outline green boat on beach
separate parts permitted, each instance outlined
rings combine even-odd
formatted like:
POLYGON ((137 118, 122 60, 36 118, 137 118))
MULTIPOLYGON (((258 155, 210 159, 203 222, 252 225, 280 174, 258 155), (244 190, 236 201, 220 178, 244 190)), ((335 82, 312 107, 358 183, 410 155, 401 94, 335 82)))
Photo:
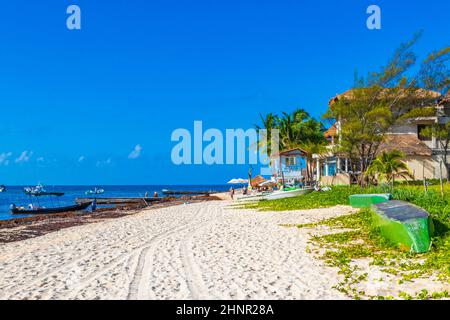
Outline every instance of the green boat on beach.
POLYGON ((375 204, 371 207, 374 213, 374 222, 376 226, 380 228, 380 231, 383 237, 402 248, 402 247, 416 253, 424 253, 430 250, 431 244, 431 238, 434 228, 432 220, 428 212, 419 207, 407 202, 394 200, 382 203, 375 204))
POLYGON ((349 197, 349 201, 350 205, 354 208, 370 208, 372 205, 380 203, 386 202, 392 199, 392 195, 390 194, 356 194, 349 197))

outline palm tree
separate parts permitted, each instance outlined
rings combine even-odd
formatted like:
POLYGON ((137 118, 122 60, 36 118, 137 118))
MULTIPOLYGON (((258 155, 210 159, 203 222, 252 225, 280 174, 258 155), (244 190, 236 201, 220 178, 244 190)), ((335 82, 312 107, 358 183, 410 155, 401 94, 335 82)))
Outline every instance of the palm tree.
POLYGON ((282 112, 282 116, 278 120, 278 127, 280 131, 280 149, 290 149, 298 147, 303 143, 309 142, 320 143, 326 142, 322 132, 323 124, 310 116, 308 112, 300 108, 289 114, 290 113, 282 112))
POLYGON ((260 149, 265 149, 267 150, 267 154, 270 158, 271 152, 272 129, 277 129, 278 127, 279 120, 278 116, 273 114, 274 113, 270 113, 265 116, 265 118, 261 113, 260 116, 262 125, 263 126, 255 125, 255 127, 258 132, 261 130, 266 130, 267 134, 267 138, 266 141, 260 141, 259 139, 257 146, 255 146, 257 150, 260 149))
POLYGON ((300 108, 291 113, 283 112, 281 116, 270 113, 264 117, 260 115, 261 121, 261 125, 254 126, 258 131, 263 129, 267 130, 267 141, 258 141, 257 148, 267 148, 267 153, 270 159, 272 146, 271 145, 271 129, 279 129, 279 150, 285 151, 289 149, 300 148, 306 152, 306 168, 307 180, 311 181, 313 177, 313 162, 312 155, 323 152, 326 144, 326 140, 323 134, 323 124, 319 121, 313 118, 303 109, 300 108))
POLYGON ((294 148, 296 146, 295 135, 295 120, 292 115, 285 112, 283 112, 281 118, 279 118, 280 141, 280 148, 281 150, 290 149, 294 148))
POLYGON ((411 178, 412 177, 406 164, 406 163, 401 160, 404 156, 403 153, 397 150, 394 150, 389 152, 382 152, 371 164, 366 171, 366 175, 371 176, 377 176, 381 179, 385 179, 390 186, 392 191, 394 188, 395 177, 411 178))

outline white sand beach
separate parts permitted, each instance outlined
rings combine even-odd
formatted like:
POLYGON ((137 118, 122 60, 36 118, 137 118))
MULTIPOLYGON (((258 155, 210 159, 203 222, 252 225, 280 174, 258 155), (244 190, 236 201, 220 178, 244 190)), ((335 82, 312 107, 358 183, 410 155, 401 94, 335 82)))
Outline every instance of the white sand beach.
POLYGON ((0 299, 347 299, 344 295, 331 288, 338 280, 337 269, 329 268, 306 252, 308 238, 300 229, 283 227, 279 224, 307 223, 347 213, 351 210, 347 207, 277 213, 273 212, 263 213, 250 210, 230 209, 231 201, 213 201, 144 211, 136 215, 65 229, 32 239, 0 245, 0 299))

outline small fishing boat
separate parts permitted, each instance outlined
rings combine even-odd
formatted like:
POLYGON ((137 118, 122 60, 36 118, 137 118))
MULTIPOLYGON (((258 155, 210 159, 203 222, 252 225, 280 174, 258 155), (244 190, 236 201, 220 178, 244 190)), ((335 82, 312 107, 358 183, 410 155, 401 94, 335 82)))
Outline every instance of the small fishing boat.
POLYGON ((93 190, 89 190, 84 193, 87 195, 96 195, 103 194, 105 192, 104 189, 98 188, 94 188, 93 190))
POLYGON ((6 192, 7 190, 6 186, 2 185, 0 185, 0 193, 6 192))
POLYGON ((36 207, 31 207, 27 208, 23 207, 17 207, 13 204, 12 206, 11 204, 11 213, 14 214, 51 214, 71 212, 81 211, 85 210, 92 204, 91 202, 87 202, 87 203, 78 204, 70 206, 50 208, 36 207))
POLYGON ((64 195, 64 193, 62 192, 47 192, 42 184, 38 184, 37 186, 33 187, 25 187, 24 190, 25 194, 29 195, 30 196, 53 196, 60 197, 64 195))
POLYGON ((65 193, 61 192, 36 192, 28 193, 26 192, 27 195, 38 196, 52 196, 61 197, 65 195, 65 193))
POLYGON ((394 200, 372 205, 374 220, 374 224, 379 227, 382 236, 398 246, 417 253, 423 253, 429 251, 431 247, 431 239, 434 229, 432 220, 428 212, 423 209, 408 202, 394 200))
POLYGON ((299 189, 284 191, 276 191, 263 197, 263 200, 275 200, 294 197, 308 194, 313 192, 315 188, 301 188, 303 189, 299 189))
POLYGON ((82 211, 86 209, 91 206, 92 202, 79 203, 74 205, 53 207, 49 208, 40 206, 39 201, 37 206, 33 204, 32 199, 34 197, 38 199, 41 197, 47 196, 52 197, 50 196, 60 197, 65 194, 61 192, 47 192, 43 186, 40 184, 35 187, 28 187, 24 188, 25 194, 29 196, 31 201, 30 205, 26 207, 22 206, 16 206, 15 204, 11 204, 10 208, 12 214, 50 214, 70 212, 82 211))

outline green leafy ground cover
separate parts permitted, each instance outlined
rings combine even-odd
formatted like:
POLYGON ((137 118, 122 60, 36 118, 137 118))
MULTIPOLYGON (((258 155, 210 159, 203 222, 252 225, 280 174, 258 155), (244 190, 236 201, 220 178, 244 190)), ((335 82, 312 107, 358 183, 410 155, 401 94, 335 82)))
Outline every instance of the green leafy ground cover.
MULTIPOLYGON (((396 247, 380 236, 380 232, 372 222, 372 212, 367 209, 361 210, 357 213, 326 220, 313 224, 295 226, 299 228, 309 228, 321 225, 329 226, 335 232, 322 236, 314 236, 311 240, 315 253, 320 252, 320 256, 329 266, 338 267, 342 280, 335 288, 354 298, 391 299, 395 297, 370 296, 358 289, 358 284, 366 280, 367 276, 354 262, 361 258, 369 259, 371 265, 378 266, 384 273, 396 275, 399 279, 399 284, 421 277, 435 277, 440 281, 450 284, 450 187, 446 184, 444 197, 440 196, 439 186, 430 186, 428 192, 424 192, 423 186, 417 185, 398 185, 393 192, 394 199, 408 201, 422 207, 431 214, 436 228, 436 233, 433 239, 432 250, 425 254, 414 254, 407 251, 403 248, 396 247)), ((281 211, 322 208, 348 204, 348 198, 351 194, 364 193, 374 193, 387 192, 380 187, 362 188, 356 186, 349 187, 334 187, 331 191, 319 193, 317 192, 294 198, 269 201, 261 201, 257 203, 246 205, 247 208, 253 208, 265 211, 281 211)), ((448 298, 450 294, 446 291, 440 292, 430 292, 423 290, 414 294, 400 292, 397 298, 408 299, 435 299, 448 298)))

